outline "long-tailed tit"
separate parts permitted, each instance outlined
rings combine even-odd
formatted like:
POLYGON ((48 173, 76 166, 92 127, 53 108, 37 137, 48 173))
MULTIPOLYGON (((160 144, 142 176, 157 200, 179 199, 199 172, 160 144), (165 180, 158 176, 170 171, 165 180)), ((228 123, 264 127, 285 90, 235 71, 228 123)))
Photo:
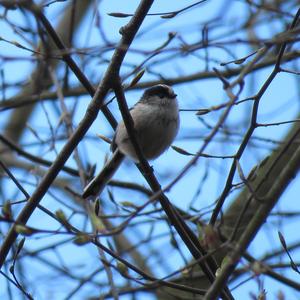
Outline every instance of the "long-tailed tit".
MULTIPOLYGON (((179 118, 178 105, 176 95, 170 86, 162 84, 158 84, 145 90, 141 98, 130 111, 131 116, 133 120, 136 139, 145 158, 149 160, 156 158, 162 154, 171 144, 177 134, 179 126, 179 118)), ((85 188, 82 197, 86 198, 90 196, 98 196, 111 178, 123 160, 126 155, 136 162, 139 162, 127 132, 124 122, 122 121, 118 124, 111 147, 113 154, 112 158, 107 162, 102 170, 85 188)))

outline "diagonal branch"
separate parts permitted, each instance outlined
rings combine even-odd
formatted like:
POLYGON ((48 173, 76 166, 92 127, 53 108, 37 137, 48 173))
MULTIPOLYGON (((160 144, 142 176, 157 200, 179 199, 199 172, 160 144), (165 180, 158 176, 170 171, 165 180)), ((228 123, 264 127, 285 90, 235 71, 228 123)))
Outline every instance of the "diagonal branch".
MULTIPOLYGON (((257 195, 264 201, 259 202, 259 208, 237 242, 232 252, 228 254, 228 258, 222 267, 222 270, 216 280, 209 289, 204 298, 208 300, 216 298, 232 273, 244 252, 266 219, 282 193, 293 178, 295 173, 295 166, 300 166, 300 147, 294 152, 292 152, 289 159, 285 156, 290 152, 290 148, 294 148, 293 144, 299 133, 299 128, 292 136, 288 144, 283 146, 278 154, 273 156, 273 159, 269 165, 264 178, 268 178, 271 173, 278 162, 284 157, 285 165, 282 170, 277 176, 272 177, 273 179, 272 185, 269 190, 265 190, 261 183, 261 181, 254 193, 261 192, 257 195)), ((258 100, 262 97, 266 90, 277 74, 281 71, 280 66, 287 44, 285 41, 281 46, 278 55, 278 57, 273 70, 257 95, 255 100, 258 100)), ((296 27, 300 16, 300 10, 299 8, 290 27, 291 30, 296 27)), ((254 131, 256 121, 256 112, 254 111, 251 125, 254 131)), ((251 203, 250 202, 254 196, 250 190, 249 197, 246 202, 246 205, 251 203)))
MULTIPOLYGON (((115 80, 114 89, 120 108, 128 134, 138 157, 142 173, 150 186, 154 192, 158 193, 158 198, 162 207, 171 223, 175 228, 183 241, 195 259, 195 260, 199 260, 199 264, 201 268, 211 282, 215 279, 214 275, 217 269, 217 266, 214 260, 210 257, 208 257, 207 261, 202 262, 201 258, 206 255, 206 252, 200 243, 198 238, 188 226, 182 218, 180 214, 161 190, 161 187, 158 181, 154 175, 152 169, 142 153, 134 134, 133 122, 129 112, 120 79, 119 80, 115 80)), ((233 299, 228 289, 221 295, 226 299, 233 299)))
MULTIPOLYGON (((121 65, 130 46, 135 36, 154 0, 143 0, 139 5, 134 15, 129 22, 124 28, 122 33, 122 37, 117 48, 116 49, 109 65, 84 116, 78 127, 60 152, 44 177, 18 216, 16 220, 18 224, 26 224, 26 223, 49 188, 71 154, 82 139, 98 115, 99 110, 103 103, 105 97, 111 87, 111 84, 118 75, 121 65)), ((15 225, 13 225, 4 240, 0 250, 0 267, 2 267, 9 252, 18 235, 15 229, 15 225)))

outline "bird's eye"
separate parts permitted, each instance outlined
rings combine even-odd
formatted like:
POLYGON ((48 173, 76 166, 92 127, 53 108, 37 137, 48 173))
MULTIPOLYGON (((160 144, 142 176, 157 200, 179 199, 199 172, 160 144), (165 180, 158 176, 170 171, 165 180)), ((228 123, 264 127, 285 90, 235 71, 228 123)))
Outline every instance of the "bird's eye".
POLYGON ((162 99, 163 97, 164 99, 164 95, 162 94, 157 95, 160 96, 158 97, 162 99))

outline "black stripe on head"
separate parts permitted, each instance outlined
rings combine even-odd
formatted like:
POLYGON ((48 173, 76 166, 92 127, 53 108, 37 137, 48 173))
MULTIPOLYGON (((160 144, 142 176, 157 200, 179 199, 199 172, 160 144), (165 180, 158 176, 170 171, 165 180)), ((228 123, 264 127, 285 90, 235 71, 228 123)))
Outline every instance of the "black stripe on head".
POLYGON ((143 98, 149 98, 147 97, 157 96, 161 98, 165 98, 163 97, 170 98, 174 98, 177 96, 174 92, 172 88, 167 85, 162 84, 158 84, 158 85, 153 86, 145 90, 144 95, 143 93, 143 98))

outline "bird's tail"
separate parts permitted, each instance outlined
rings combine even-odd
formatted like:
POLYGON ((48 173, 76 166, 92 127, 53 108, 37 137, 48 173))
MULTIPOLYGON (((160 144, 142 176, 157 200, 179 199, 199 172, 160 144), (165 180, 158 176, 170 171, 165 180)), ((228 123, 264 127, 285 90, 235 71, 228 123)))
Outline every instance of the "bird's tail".
POLYGON ((85 198, 92 196, 96 196, 101 193, 105 186, 112 177, 116 171, 123 160, 124 159, 124 155, 117 149, 113 154, 112 158, 106 163, 102 170, 85 188, 83 192, 82 197, 85 198))

